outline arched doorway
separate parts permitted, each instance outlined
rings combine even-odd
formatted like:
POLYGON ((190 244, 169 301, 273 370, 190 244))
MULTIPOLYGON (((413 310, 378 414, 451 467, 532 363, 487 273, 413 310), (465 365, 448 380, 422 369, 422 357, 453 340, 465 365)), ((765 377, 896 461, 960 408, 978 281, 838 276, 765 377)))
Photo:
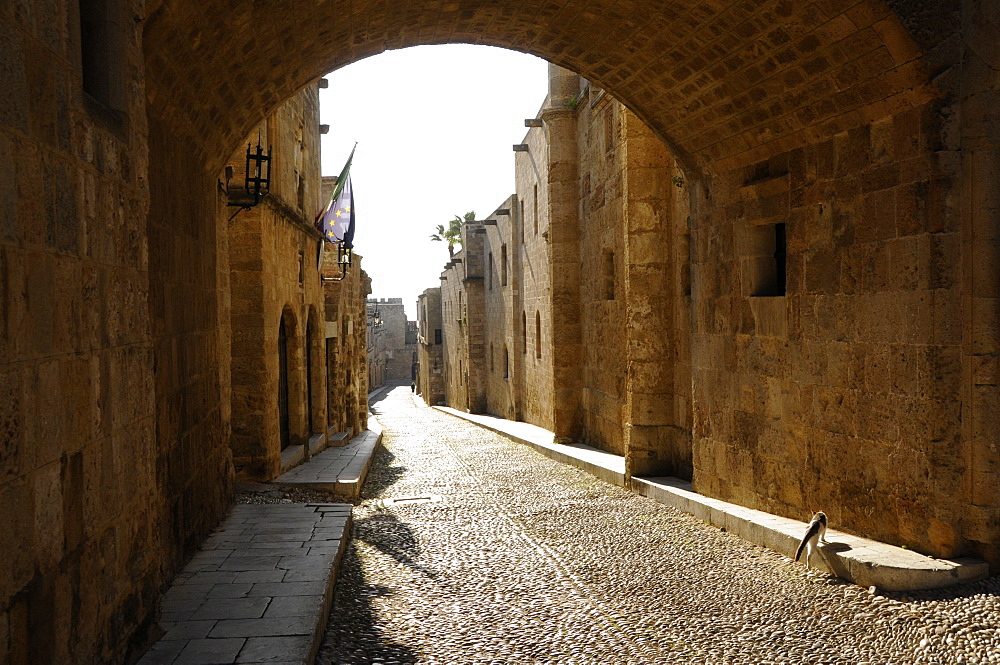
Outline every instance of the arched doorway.
POLYGON ((306 404, 306 438, 310 437, 315 429, 313 403, 314 374, 313 361, 314 325, 312 313, 311 312, 306 324, 305 353, 305 382, 306 404))
POLYGON ((289 446, 291 441, 290 425, 289 382, 289 333, 286 323, 286 317, 282 316, 279 322, 278 341, 277 347, 278 355, 278 389, 277 393, 280 449, 283 450, 289 446))

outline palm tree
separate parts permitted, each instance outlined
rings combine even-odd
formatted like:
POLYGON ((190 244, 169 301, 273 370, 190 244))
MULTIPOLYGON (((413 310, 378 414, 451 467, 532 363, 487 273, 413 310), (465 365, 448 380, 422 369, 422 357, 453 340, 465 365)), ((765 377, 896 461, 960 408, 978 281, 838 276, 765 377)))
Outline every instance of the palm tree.
POLYGON ((454 256, 454 245, 461 245, 461 227, 463 223, 468 222, 475 221, 475 211, 470 211, 464 214, 464 218, 456 215, 449 223, 449 227, 445 230, 445 226, 441 224, 437 225, 437 232, 429 237, 434 241, 447 241, 448 245, 449 257, 454 256))

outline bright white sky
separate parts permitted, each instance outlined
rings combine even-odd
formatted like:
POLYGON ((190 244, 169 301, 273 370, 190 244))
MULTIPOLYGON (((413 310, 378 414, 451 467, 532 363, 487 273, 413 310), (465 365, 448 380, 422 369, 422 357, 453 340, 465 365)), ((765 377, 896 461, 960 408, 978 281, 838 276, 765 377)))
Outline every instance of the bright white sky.
POLYGON ((372 297, 402 297, 409 319, 416 319, 415 300, 424 289, 439 286, 439 276, 448 258, 446 243, 429 240, 438 225, 473 209, 481 220, 498 208, 514 191, 514 154, 511 147, 526 135, 523 119, 535 117, 547 93, 547 62, 518 52, 483 46, 449 45, 417 47, 389 52, 357 62, 328 75, 329 88, 320 91, 321 121, 332 128, 322 139, 322 174, 338 175, 356 141, 358 145, 351 171, 356 210, 355 250, 363 256, 362 266, 372 278, 372 297))

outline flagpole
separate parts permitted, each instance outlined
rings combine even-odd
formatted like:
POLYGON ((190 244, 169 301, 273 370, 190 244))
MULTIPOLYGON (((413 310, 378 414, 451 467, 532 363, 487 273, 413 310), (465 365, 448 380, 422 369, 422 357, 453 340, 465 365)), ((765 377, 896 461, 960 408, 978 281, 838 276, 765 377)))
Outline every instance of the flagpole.
POLYGON ((336 200, 343 188, 346 177, 351 167, 354 154, 359 143, 355 142, 354 146, 338 178, 331 200, 336 200))

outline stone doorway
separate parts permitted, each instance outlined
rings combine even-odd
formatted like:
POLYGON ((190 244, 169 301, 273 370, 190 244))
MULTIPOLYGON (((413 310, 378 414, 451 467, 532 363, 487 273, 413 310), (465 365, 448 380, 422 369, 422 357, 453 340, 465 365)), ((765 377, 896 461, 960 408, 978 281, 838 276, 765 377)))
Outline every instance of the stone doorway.
POLYGON ((281 451, 287 448, 290 442, 289 409, 289 386, 288 339, 285 320, 283 316, 279 321, 278 350, 279 369, 278 386, 279 430, 281 451))

